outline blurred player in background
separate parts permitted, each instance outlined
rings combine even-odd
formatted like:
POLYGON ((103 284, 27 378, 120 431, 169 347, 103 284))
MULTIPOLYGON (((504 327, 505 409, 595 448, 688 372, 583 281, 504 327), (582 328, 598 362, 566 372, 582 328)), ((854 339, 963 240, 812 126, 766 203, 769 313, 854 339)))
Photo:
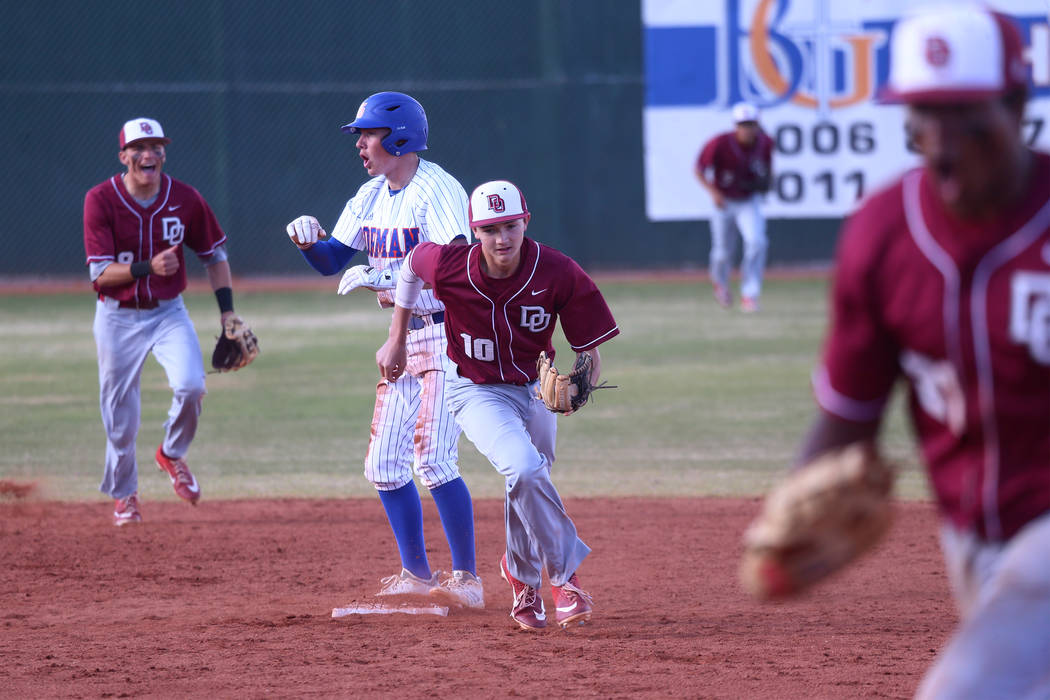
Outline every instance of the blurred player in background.
POLYGON ((813 386, 821 411, 800 449, 800 464, 837 445, 875 440, 893 385, 900 376, 908 380, 910 415, 942 519, 941 542, 961 624, 918 690, 919 698, 1050 698, 1050 155, 1029 150, 1020 134, 1029 85, 1019 32, 1007 17, 968 5, 935 9, 901 20, 892 33, 889 96, 908 105, 906 127, 923 160, 923 167, 910 171, 890 187, 872 195, 846 223, 837 250, 829 332, 813 386))
POLYGON ((140 377, 146 358, 151 352, 164 369, 173 394, 163 439, 154 456, 159 469, 167 473, 177 495, 195 505, 202 493, 184 458, 196 433, 205 387, 205 372, 198 338, 181 296, 187 284, 183 245, 193 250, 204 265, 219 306, 220 324, 233 314, 232 281, 225 245, 226 237, 205 199, 193 188, 162 173, 168 140, 158 122, 147 117, 129 120, 120 131, 118 159, 127 169, 92 188, 86 195, 84 210, 84 240, 89 274, 98 297, 94 325, 98 357, 101 413, 107 440, 104 476, 99 490, 115 499, 114 524, 120 526, 141 521, 135 442, 140 422, 140 377))
MULTIPOLYGON (((379 595, 435 595, 461 606, 483 608, 483 586, 476 573, 473 508, 469 491, 457 468, 459 428, 446 409, 443 359, 445 352, 444 307, 431 290, 424 290, 413 307, 408 322, 408 359, 396 381, 383 379, 377 386, 369 446, 365 458, 365 476, 375 485, 396 539, 402 566, 401 572, 383 579, 379 595), (421 501, 413 477, 413 468, 433 496, 451 551, 453 573, 444 580, 430 566, 425 549, 421 501)), ((461 185, 442 168, 416 155, 427 148, 428 126, 424 109, 414 98, 398 92, 381 92, 363 101, 354 120, 341 129, 357 136, 356 146, 364 168, 371 177, 347 203, 329 239, 314 216, 302 216, 287 225, 287 233, 310 265, 326 276, 340 272, 358 250, 367 252, 369 264, 349 268, 338 287, 341 295, 360 287, 376 291, 381 308, 392 307, 391 292, 404 257, 420 242, 467 243, 467 196, 461 185)))
POLYGON ((732 306, 732 295, 729 287, 732 248, 730 237, 734 224, 744 242, 740 273, 741 311, 754 312, 758 310, 767 250, 766 223, 761 208, 762 198, 771 186, 773 141, 759 126, 757 108, 747 103, 739 103, 731 109, 735 130, 718 134, 706 143, 699 154, 694 171, 698 180, 711 196, 715 209, 710 219, 711 241, 709 268, 716 299, 724 309, 732 306))
MULTIPOLYGON (((552 357, 551 338, 558 318, 573 350, 593 356, 592 383, 600 373, 598 346, 620 332, 599 290, 582 269, 567 256, 524 236, 530 216, 521 192, 510 182, 493 180, 476 188, 470 199, 470 225, 479 242, 468 247, 420 243, 402 266, 395 296, 395 308, 389 339, 377 353, 377 364, 384 379, 398 381, 405 368, 406 334, 424 282, 445 300, 448 343, 447 395, 450 409, 468 437, 506 480, 505 508, 507 551, 500 564, 503 577, 511 584, 514 600, 510 615, 522 629, 533 630, 546 627, 546 611, 539 591, 545 566, 552 586, 557 623, 563 627, 590 619, 593 600, 580 586, 576 571, 591 549, 581 541, 551 480, 557 420, 536 394, 537 360, 542 350, 552 357)), ((408 333, 407 352, 412 348, 408 333)))

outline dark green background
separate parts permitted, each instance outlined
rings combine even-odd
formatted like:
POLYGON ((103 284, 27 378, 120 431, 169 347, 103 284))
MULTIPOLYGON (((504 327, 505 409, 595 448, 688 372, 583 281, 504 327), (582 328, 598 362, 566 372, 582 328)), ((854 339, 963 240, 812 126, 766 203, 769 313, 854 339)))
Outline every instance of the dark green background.
MULTIPOLYGON (((143 115, 158 118, 171 138, 166 172, 198 188, 211 204, 230 237, 231 262, 237 275, 311 272, 285 239, 284 224, 301 214, 312 213, 330 230, 345 202, 366 178, 351 137, 339 132, 366 95, 387 89, 413 94, 427 108, 431 147, 423 156, 441 164, 469 190, 484 180, 506 178, 522 186, 534 216, 529 234, 570 254, 590 269, 705 267, 709 240, 706 222, 648 222, 644 210, 642 113, 644 84, 641 15, 638 0, 428 0, 261 2, 223 0, 44 2, 0 2, 0 157, 3 163, 3 224, 0 228, 0 275, 83 274, 82 199, 88 188, 119 171, 117 133, 125 120, 143 115)), ((819 261, 829 257, 838 221, 771 221, 771 264, 819 261)))

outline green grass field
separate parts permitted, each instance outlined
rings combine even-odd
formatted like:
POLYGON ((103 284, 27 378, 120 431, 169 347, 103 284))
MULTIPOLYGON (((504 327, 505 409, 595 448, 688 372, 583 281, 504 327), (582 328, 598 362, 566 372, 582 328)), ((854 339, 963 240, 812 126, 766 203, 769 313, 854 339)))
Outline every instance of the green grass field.
MULTIPOLYGON (((554 481, 566 496, 625 496, 760 495, 782 474, 814 410, 808 379, 823 335, 826 285, 823 280, 770 280, 757 316, 717 308, 706 285, 677 282, 615 282, 598 279, 623 332, 602 348, 603 377, 620 388, 597 393, 585 411, 559 421, 559 452, 554 481)), ((237 308, 259 334, 262 353, 252 366, 237 373, 209 376, 202 423, 188 459, 208 498, 367 496, 374 491, 361 475, 377 375, 373 354, 385 338, 388 317, 367 294, 339 297, 332 290, 237 293, 237 308)), ((45 497, 66 500, 103 499, 97 490, 105 444, 98 408, 95 350, 91 329, 95 303, 89 293, 0 297, 0 401, 2 405, 0 478, 38 481, 45 497)), ((175 499, 166 481, 153 466, 152 453, 161 438, 170 395, 161 367, 151 358, 144 369, 142 424, 139 435, 140 491, 149 499, 175 499)), ((898 496, 924 499, 925 487, 897 396, 884 433, 884 450, 903 465, 898 496)), ((462 470, 475 497, 501 497, 502 481, 464 437, 460 445, 462 470)), ((210 356, 219 319, 211 293, 189 293, 185 296, 206 354, 210 356)), ((568 352, 559 328, 555 336, 560 354, 568 352)))

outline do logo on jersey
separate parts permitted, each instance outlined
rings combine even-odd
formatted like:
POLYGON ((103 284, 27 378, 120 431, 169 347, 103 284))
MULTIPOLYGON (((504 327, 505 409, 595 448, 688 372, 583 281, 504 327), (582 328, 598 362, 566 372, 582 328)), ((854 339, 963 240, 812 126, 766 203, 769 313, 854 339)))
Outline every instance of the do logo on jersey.
POLYGON ((488 194, 488 209, 497 213, 503 213, 506 209, 504 200, 497 194, 488 194))
POLYGON ((521 319, 520 326, 534 332, 539 332, 547 328, 551 320, 551 314, 547 312, 545 308, 541 306, 521 306, 521 319))
POLYGON ((164 217, 161 219, 162 227, 162 238, 170 245, 175 245, 182 242, 185 234, 185 227, 179 217, 164 217))
POLYGON ((1031 272, 1018 272, 1011 278, 1010 337, 1016 342, 1028 345, 1032 357, 1041 364, 1050 365, 1050 274, 1031 272))

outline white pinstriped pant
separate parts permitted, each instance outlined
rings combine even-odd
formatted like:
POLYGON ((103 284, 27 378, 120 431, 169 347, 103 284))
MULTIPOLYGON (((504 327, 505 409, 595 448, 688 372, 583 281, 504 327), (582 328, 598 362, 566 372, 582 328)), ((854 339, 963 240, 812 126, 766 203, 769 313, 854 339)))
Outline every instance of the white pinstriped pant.
POLYGON ((364 475, 380 491, 396 490, 411 482, 415 471, 424 487, 432 489, 458 478, 458 440, 461 430, 446 408, 444 360, 446 349, 446 341, 443 322, 409 332, 407 347, 408 357, 406 371, 395 383, 380 381, 377 385, 370 440, 364 463, 364 475))

